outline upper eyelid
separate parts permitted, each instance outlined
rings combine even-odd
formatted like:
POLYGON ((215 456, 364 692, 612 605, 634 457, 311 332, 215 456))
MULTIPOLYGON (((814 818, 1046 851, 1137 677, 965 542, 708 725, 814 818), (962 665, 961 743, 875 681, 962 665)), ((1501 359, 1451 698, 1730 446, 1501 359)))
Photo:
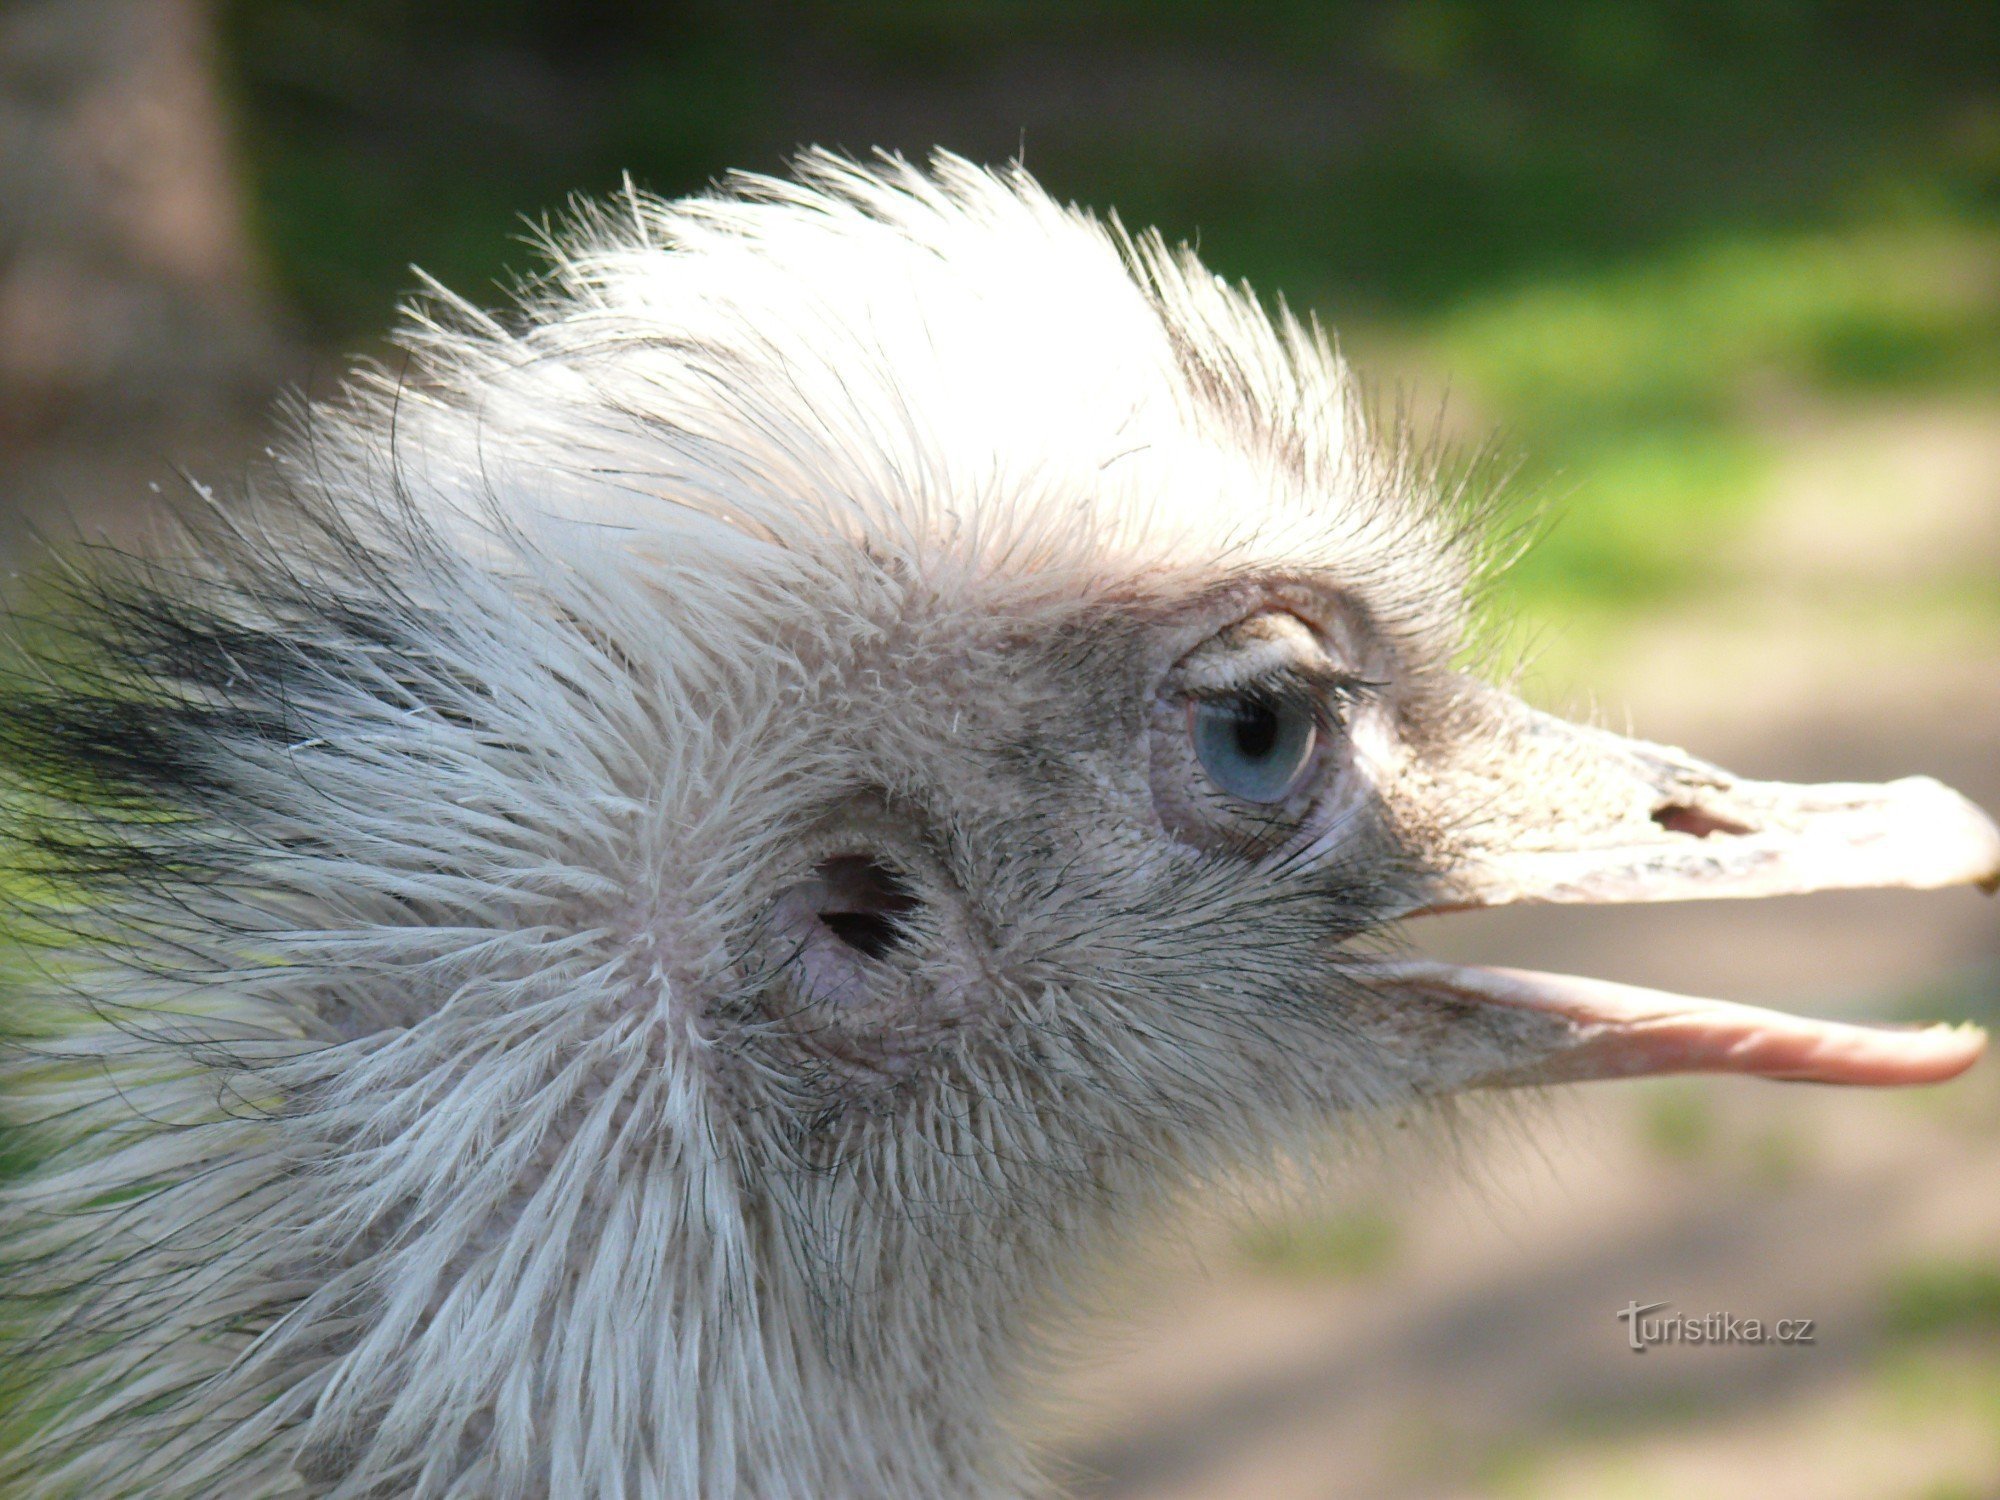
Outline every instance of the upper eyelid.
POLYGON ((1171 692, 1231 692, 1287 672, 1305 678, 1322 679, 1348 675, 1356 663, 1347 641, 1339 634, 1330 636, 1326 625, 1299 611, 1272 604, 1240 617, 1209 635, 1176 662, 1163 685, 1171 692))
POLYGON ((1279 701, 1294 702, 1317 708, 1329 703, 1342 707, 1377 696, 1386 685, 1329 663, 1294 663, 1273 670, 1269 669, 1238 681, 1184 689, 1182 696, 1190 700, 1212 702, 1236 697, 1264 695, 1279 701))

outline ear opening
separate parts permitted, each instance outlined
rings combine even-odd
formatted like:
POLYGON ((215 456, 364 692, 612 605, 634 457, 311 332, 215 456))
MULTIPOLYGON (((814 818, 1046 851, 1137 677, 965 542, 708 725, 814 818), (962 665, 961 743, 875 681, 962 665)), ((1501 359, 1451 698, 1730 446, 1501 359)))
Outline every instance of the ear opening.
POLYGON ((878 960, 909 940, 909 930, 904 920, 920 905, 904 877, 891 865, 870 854, 847 854, 829 857, 815 866, 814 877, 820 890, 814 913, 819 921, 836 939, 867 957, 878 960))

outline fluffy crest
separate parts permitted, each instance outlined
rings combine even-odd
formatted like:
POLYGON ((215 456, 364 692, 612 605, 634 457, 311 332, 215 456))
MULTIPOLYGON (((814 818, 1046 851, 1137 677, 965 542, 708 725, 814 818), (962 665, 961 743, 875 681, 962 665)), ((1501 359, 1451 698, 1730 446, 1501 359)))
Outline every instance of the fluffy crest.
POLYGON ((487 523, 497 493, 508 525, 601 527, 678 557, 707 549, 738 566, 745 537, 817 555, 838 535, 956 590, 1037 573, 1061 597, 1166 569, 1326 568, 1379 595, 1381 612, 1455 641, 1464 565, 1451 524, 1406 454, 1370 440, 1346 370, 1323 335, 1281 310, 1276 320, 1183 251, 1053 203, 1019 168, 996 174, 942 155, 929 176, 893 158, 870 167, 813 152, 792 181, 738 175, 713 197, 667 203, 632 192, 548 238, 549 267, 507 322, 440 291, 404 332, 416 365, 379 377, 355 439, 378 459, 384 432, 403 435, 399 482, 422 491, 421 505, 487 523))

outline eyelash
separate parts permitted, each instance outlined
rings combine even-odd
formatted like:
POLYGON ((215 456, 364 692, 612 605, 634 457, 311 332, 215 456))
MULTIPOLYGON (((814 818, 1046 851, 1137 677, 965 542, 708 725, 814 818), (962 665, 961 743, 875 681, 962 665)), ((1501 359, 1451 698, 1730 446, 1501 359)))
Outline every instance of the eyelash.
POLYGON ((1288 708, 1304 709, 1314 714, 1323 730, 1344 727, 1349 710, 1376 697, 1385 685, 1354 674, 1336 671, 1310 671, 1288 668, 1224 689, 1209 689, 1189 694, 1195 701, 1216 702, 1245 698, 1288 708))

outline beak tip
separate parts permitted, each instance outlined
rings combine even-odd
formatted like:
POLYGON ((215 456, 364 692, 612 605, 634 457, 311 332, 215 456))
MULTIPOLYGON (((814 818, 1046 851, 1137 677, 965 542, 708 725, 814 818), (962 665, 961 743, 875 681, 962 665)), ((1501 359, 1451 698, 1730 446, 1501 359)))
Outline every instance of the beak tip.
POLYGON ((1938 878, 1922 883, 1931 885, 1966 883, 1989 895, 2000 894, 2000 824, 1964 795, 1928 777, 1911 777, 1901 784, 1910 787, 1912 812, 1917 806, 1928 803, 1930 810, 1925 818, 1911 818, 1913 826, 1926 828, 1926 840, 1938 878))
POLYGON ((1943 1082, 1956 1077, 1968 1070, 1982 1059, 1988 1050, 1989 1035, 1985 1027, 1974 1023, 1960 1023, 1955 1025, 1946 1024, 1942 1029, 1950 1033, 1957 1047, 1952 1051, 1948 1069, 1936 1081, 1943 1082))

